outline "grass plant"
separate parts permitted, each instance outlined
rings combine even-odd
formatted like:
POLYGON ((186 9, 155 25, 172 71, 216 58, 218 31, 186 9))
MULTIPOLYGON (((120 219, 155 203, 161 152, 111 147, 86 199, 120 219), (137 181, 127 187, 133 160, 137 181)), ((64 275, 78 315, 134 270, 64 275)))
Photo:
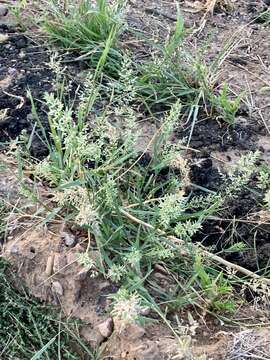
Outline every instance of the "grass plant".
POLYGON ((104 84, 104 94, 108 93, 107 84, 113 82, 114 91, 122 91, 126 85, 122 80, 122 74, 127 70, 124 66, 125 58, 129 57, 134 59, 129 61, 130 66, 129 71, 130 80, 134 81, 132 90, 136 95, 133 101, 140 102, 150 112, 168 110, 175 102, 180 101, 188 114, 189 118, 196 117, 199 108, 214 107, 218 117, 227 122, 232 123, 240 102, 240 97, 234 100, 230 98, 228 86, 222 90, 220 94, 216 95, 219 61, 223 60, 223 54, 210 65, 206 63, 203 57, 194 48, 191 52, 185 42, 186 34, 183 18, 177 5, 178 14, 175 28, 166 41, 156 43, 151 39, 147 39, 146 34, 140 33, 136 35, 141 37, 152 51, 146 60, 139 62, 129 54, 121 48, 119 38, 124 29, 121 14, 125 4, 118 0, 111 6, 104 0, 97 1, 95 8, 89 1, 81 0, 75 3, 68 1, 63 5, 51 0, 45 3, 46 13, 43 23, 43 29, 55 44, 67 50, 78 54, 78 60, 87 60, 91 68, 95 69, 95 75, 105 74, 108 78, 104 84))
POLYGON ((121 53, 119 50, 119 37, 123 29, 123 20, 121 14, 122 4, 118 1, 113 5, 109 5, 106 0, 97 0, 95 5, 90 0, 69 1, 60 2, 53 0, 49 0, 42 3, 46 10, 41 26, 48 35, 52 42, 61 48, 76 53, 79 60, 83 60, 88 62, 91 68, 96 69, 102 55, 104 55, 104 49, 108 48, 105 70, 109 75, 113 77, 117 75, 121 66, 121 53))
MULTIPOLYGON (((189 171, 187 161, 182 157, 181 143, 171 143, 170 138, 179 121, 182 109, 180 102, 176 102, 165 115, 161 126, 143 152, 138 151, 136 146, 140 133, 136 123, 136 112, 133 106, 134 100, 130 91, 117 96, 117 100, 107 104, 102 111, 96 112, 96 106, 99 100, 99 85, 90 77, 79 95, 79 101, 72 102, 69 107, 53 94, 44 94, 50 132, 46 140, 49 156, 39 163, 32 161, 32 172, 35 177, 49 185, 53 194, 51 205, 51 211, 47 216, 48 221, 59 215, 67 222, 87 232, 95 241, 80 261, 86 264, 91 276, 99 274, 118 284, 123 292, 119 299, 115 297, 114 314, 119 309, 118 299, 122 304, 124 294, 130 307, 130 301, 136 301, 135 308, 150 307, 160 314, 167 308, 174 309, 183 307, 191 304, 216 311, 233 309, 231 298, 232 289, 223 277, 223 273, 212 269, 211 260, 208 265, 200 260, 200 251, 194 248, 191 241, 206 219, 218 211, 223 205, 226 199, 230 198, 246 184, 254 170, 257 155, 248 155, 231 176, 220 193, 203 193, 197 197, 190 189, 189 171), (161 266, 176 287, 168 292, 160 286, 153 276, 153 270, 156 265, 161 266), (96 250, 99 254, 94 264, 89 252, 96 250)), ((32 100, 33 110, 37 123, 42 124, 39 120, 32 100)), ((131 82, 126 88, 133 88, 131 82)))

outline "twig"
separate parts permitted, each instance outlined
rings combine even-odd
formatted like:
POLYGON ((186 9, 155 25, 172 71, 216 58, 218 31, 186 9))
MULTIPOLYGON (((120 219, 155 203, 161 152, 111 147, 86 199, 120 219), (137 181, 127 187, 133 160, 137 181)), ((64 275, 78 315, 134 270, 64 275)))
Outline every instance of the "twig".
POLYGON ((158 9, 149 7, 144 8, 144 10, 146 11, 144 12, 159 16, 162 16, 169 19, 170 20, 174 21, 175 23, 177 20, 177 16, 172 15, 164 12, 158 9))
POLYGON ((16 109, 21 109, 25 103, 25 101, 23 97, 21 96, 15 95, 3 90, 2 90, 5 95, 6 93, 6 95, 14 98, 20 101, 20 102, 16 107, 16 109))
MULTIPOLYGON (((192 244, 193 247, 196 248, 201 251, 202 255, 203 255, 216 262, 227 267, 243 274, 253 279, 262 281, 266 283, 268 285, 270 285, 270 279, 265 278, 241 266, 232 263, 224 259, 223 258, 208 251, 201 245, 200 246, 192 244)), ((180 245, 185 245, 184 241, 176 237, 172 236, 168 236, 165 232, 161 230, 156 228, 150 224, 143 221, 137 218, 126 211, 120 208, 120 212, 125 216, 134 222, 143 226, 149 229, 155 230, 155 231, 180 245)), ((187 255, 187 252, 183 252, 184 255, 187 255)))

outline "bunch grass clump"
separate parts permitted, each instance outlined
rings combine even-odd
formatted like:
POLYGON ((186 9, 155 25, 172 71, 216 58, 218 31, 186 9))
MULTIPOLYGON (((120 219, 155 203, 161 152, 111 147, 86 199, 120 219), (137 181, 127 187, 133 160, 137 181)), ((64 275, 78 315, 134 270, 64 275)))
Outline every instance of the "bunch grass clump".
MULTIPOLYGON (((104 94, 108 94, 108 83, 114 82, 114 88, 115 92, 127 91, 126 82, 122 79, 129 77, 133 83, 134 101, 143 105, 143 108, 150 112, 166 111, 175 103, 180 100, 184 110, 190 118, 196 119, 200 109, 207 109, 207 113, 212 114, 217 113, 217 117, 229 123, 233 123, 241 98, 232 99, 228 87, 224 88, 218 96, 216 91, 218 76, 218 66, 222 59, 215 59, 210 66, 196 49, 190 50, 186 40, 186 32, 182 15, 177 5, 178 14, 175 28, 164 43, 160 43, 148 38, 146 34, 136 32, 137 36, 144 40, 151 51, 146 59, 142 61, 137 61, 136 57, 119 45, 119 38, 125 27, 122 16, 125 3, 119 0, 111 4, 104 0, 98 0, 94 6, 89 0, 66 1, 62 3, 51 0, 45 3, 45 14, 42 27, 54 44, 68 51, 77 53, 77 59, 87 61, 90 67, 95 70, 95 76, 103 74, 104 94), (125 60, 129 56, 129 69, 125 68, 125 60)), ((128 29, 133 33, 132 29, 128 29)))
POLYGON ((106 72, 113 77, 117 75, 119 71, 121 63, 121 53, 119 49, 119 37, 123 29, 123 21, 121 15, 122 4, 118 1, 113 5, 108 4, 106 0, 97 0, 95 4, 91 1, 87 0, 70 1, 72 0, 61 1, 49 0, 43 3, 45 10, 45 14, 41 23, 44 30, 48 35, 52 42, 61 48, 77 54, 78 59, 87 61, 92 69, 96 68, 104 51, 107 50, 107 59, 105 68, 106 72))
MULTIPOLYGON (((113 102, 109 102, 101 109, 97 110, 96 106, 99 102, 100 86, 91 76, 79 94, 78 101, 73 101, 69 106, 54 94, 45 94, 44 100, 46 105, 50 132, 42 131, 49 155, 40 162, 32 161, 32 173, 40 181, 47 182, 53 194, 50 213, 45 216, 49 221, 59 214, 61 218, 91 235, 91 246, 87 248, 83 261, 93 276, 101 274, 122 288, 121 301, 115 296, 114 315, 125 302, 122 295, 126 294, 126 301, 136 301, 135 309, 150 307, 163 317, 161 309, 177 309, 190 304, 201 306, 218 311, 232 309, 230 298, 232 290, 223 277, 222 272, 213 269, 210 263, 200 261, 200 250, 193 246, 193 240, 205 220, 220 209, 228 198, 232 196, 234 189, 245 185, 253 171, 256 160, 256 155, 248 157, 230 178, 228 189, 223 188, 220 193, 204 193, 197 197, 192 191, 192 185, 188 176, 188 164, 182 153, 182 143, 171 143, 170 139, 181 117, 182 107, 180 101, 176 102, 164 116, 161 126, 143 152, 137 148, 140 131, 136 122, 137 114, 134 107, 133 91, 118 93, 113 102), (152 275, 156 265, 160 265, 173 281, 175 287, 168 292, 160 287, 152 275), (99 253, 94 262, 90 254, 92 249, 99 253)), ((34 117, 41 127, 34 104, 32 99, 34 117)), ((133 89, 134 83, 127 83, 127 89, 133 89)), ((136 314, 135 319, 140 318, 140 314, 136 314)))
MULTIPOLYGON (((128 71, 124 71, 126 78, 128 75, 133 82, 133 90, 136 95, 136 100, 143 104, 143 108, 152 113, 158 111, 165 111, 178 101, 181 101, 183 111, 185 116, 196 121, 200 111, 205 112, 209 117, 213 116, 230 124, 234 123, 236 115, 242 99, 242 95, 234 97, 226 83, 219 92, 218 89, 219 67, 230 48, 231 44, 227 44, 211 63, 207 62, 203 54, 200 50, 194 48, 186 39, 186 30, 184 26, 184 20, 177 5, 178 16, 176 24, 174 29, 163 43, 154 41, 143 34, 140 35, 152 50, 146 60, 137 62, 131 62, 128 71)), ((122 79, 120 74, 117 87, 122 89, 126 84, 121 82, 122 79)))
POLYGON ((132 75, 135 79, 135 90, 138 98, 146 107, 150 111, 157 109, 168 109, 171 105, 180 100, 183 105, 191 106, 204 96, 203 94, 210 85, 210 78, 206 67, 201 60, 195 56, 190 54, 188 47, 184 44, 185 40, 185 30, 183 18, 177 6, 178 14, 175 28, 164 43, 159 42, 155 44, 152 39, 150 40, 141 35, 152 49, 151 54, 145 61, 135 64, 132 75))

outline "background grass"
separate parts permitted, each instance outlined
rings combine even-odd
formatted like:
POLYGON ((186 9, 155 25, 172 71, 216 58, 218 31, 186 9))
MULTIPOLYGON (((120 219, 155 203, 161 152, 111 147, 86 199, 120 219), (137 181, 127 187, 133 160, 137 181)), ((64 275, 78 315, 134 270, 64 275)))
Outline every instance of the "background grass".
POLYGON ((82 339, 78 343, 77 331, 74 322, 63 321, 60 314, 55 311, 52 307, 46 306, 31 298, 21 286, 20 291, 14 288, 13 283, 15 280, 6 262, 0 258, 0 337, 1 341, 0 346, 0 358, 4 360, 23 360, 38 359, 55 360, 65 359, 69 360, 92 359, 92 353, 88 347, 84 345, 82 339))

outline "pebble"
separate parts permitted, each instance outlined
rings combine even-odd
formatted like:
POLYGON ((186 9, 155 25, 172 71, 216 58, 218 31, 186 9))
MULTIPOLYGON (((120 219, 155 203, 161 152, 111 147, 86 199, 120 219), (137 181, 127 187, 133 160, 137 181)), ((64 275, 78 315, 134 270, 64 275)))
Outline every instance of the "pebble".
POLYGON ((0 17, 5 17, 8 13, 9 12, 7 7, 3 5, 0 5, 0 17))
POLYGON ((6 34, 0 34, 0 44, 2 44, 6 42, 7 42, 7 41, 9 38, 10 37, 6 34))
POLYGON ((98 329, 101 335, 105 338, 106 338, 110 337, 113 331, 114 323, 113 325, 113 320, 112 318, 108 318, 103 322, 98 325, 98 329))
POLYGON ((64 293, 62 285, 59 283, 61 282, 55 281, 53 283, 52 281, 52 285, 51 287, 53 292, 59 296, 63 296, 63 292, 64 293))
POLYGON ((104 341, 104 338, 97 329, 93 329, 89 326, 86 326, 82 328, 80 332, 81 336, 88 342, 90 346, 94 349, 98 348, 100 344, 104 341))
POLYGON ((51 276, 53 272, 54 260, 54 255, 52 255, 48 257, 46 267, 45 273, 47 277, 51 276))
POLYGON ((19 55, 18 55, 20 59, 24 59, 26 56, 26 55, 24 51, 20 51, 19 55))
POLYGON ((10 249, 10 253, 14 255, 18 254, 19 250, 17 245, 12 245, 12 247, 10 249))
POLYGON ((26 47, 27 45, 27 39, 25 37, 21 37, 18 39, 16 39, 16 43, 15 44, 18 49, 21 49, 26 47))
POLYGON ((63 239, 65 243, 65 245, 70 247, 75 245, 76 239, 76 237, 72 234, 68 232, 63 232, 62 231, 61 236, 63 239))
POLYGON ((141 338, 145 335, 145 329, 142 327, 136 324, 129 324, 123 327, 122 321, 116 318, 114 320, 114 330, 120 335, 133 341, 137 340, 141 338))
POLYGON ((149 307, 144 307, 146 308, 142 308, 140 312, 141 315, 144 316, 148 316, 149 315, 151 310, 150 309, 149 307))

